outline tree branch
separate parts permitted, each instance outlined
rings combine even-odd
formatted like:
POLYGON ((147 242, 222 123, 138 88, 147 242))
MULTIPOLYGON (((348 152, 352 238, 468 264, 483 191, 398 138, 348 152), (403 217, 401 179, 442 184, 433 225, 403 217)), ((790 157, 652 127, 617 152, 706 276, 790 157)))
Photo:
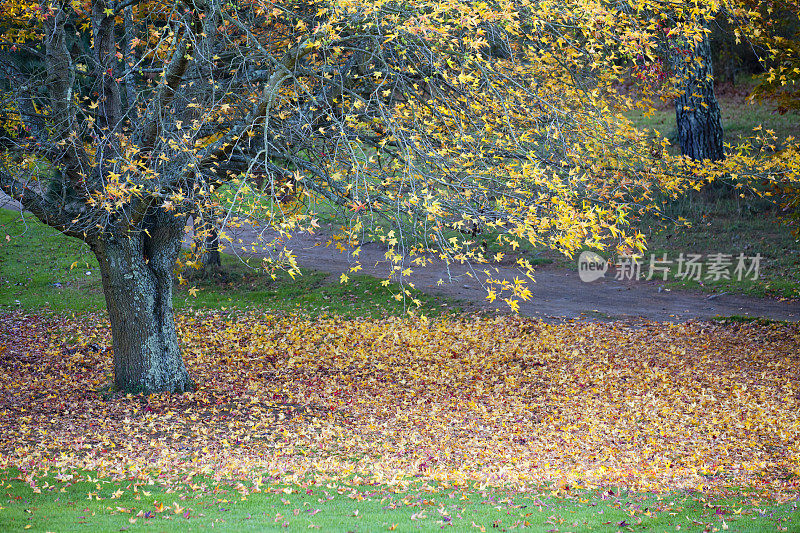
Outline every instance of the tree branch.
POLYGON ((183 35, 165 71, 163 84, 161 84, 151 105, 148 115, 145 119, 145 123, 139 144, 140 148, 144 150, 152 150, 159 133, 163 112, 173 99, 177 88, 181 82, 189 64, 189 54, 191 50, 191 44, 187 36, 183 35))

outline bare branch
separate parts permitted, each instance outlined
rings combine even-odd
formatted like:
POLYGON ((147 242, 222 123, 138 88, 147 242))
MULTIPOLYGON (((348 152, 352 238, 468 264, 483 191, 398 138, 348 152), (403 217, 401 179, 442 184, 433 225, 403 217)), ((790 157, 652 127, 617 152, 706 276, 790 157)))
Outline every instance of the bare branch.
POLYGON ((165 110, 175 96, 175 92, 181 82, 189 64, 189 54, 191 50, 190 41, 186 35, 182 35, 179 39, 176 35, 178 43, 164 72, 164 80, 159 86, 156 96, 151 104, 141 136, 140 145, 143 149, 152 149, 158 136, 163 119, 165 110))

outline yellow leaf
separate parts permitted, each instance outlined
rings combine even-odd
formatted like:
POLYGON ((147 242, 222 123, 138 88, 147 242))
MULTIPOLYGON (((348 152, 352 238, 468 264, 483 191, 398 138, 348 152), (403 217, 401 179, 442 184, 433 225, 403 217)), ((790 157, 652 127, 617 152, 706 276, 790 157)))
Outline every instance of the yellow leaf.
POLYGON ((504 300, 514 312, 519 312, 519 305, 517 300, 513 300, 509 298, 505 298, 504 300))

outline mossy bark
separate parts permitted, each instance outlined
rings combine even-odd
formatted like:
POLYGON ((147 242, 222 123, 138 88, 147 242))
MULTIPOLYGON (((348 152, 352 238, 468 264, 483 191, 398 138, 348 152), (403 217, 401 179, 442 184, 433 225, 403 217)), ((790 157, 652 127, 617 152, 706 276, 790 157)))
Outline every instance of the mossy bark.
POLYGON ((104 236, 91 244, 100 265, 104 292, 112 329, 114 358, 114 385, 117 390, 134 393, 169 392, 182 392, 190 390, 193 386, 181 356, 174 318, 172 298, 172 273, 181 245, 182 223, 150 228, 147 232, 129 233, 123 236, 104 236))

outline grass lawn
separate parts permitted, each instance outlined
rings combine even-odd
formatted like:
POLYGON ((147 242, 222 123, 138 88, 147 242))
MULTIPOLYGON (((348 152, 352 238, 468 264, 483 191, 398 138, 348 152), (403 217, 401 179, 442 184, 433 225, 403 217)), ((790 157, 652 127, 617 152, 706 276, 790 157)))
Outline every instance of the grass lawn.
POLYGON ((793 531, 798 525, 797 503, 778 505, 762 505, 758 495, 714 498, 688 493, 638 494, 614 489, 539 490, 528 492, 468 489, 464 490, 423 488, 403 489, 340 483, 258 486, 249 480, 231 483, 196 477, 187 482, 171 484, 155 481, 153 485, 136 478, 113 481, 88 473, 39 479, 33 489, 16 470, 5 470, 0 477, 4 485, 0 523, 4 530, 57 531, 218 531, 320 530, 325 531, 426 531, 442 529, 453 531, 507 531, 511 530, 616 532, 621 531, 793 531))
MULTIPOLYGON (((753 135, 753 129, 759 126, 774 131, 780 141, 790 136, 800 139, 800 120, 798 112, 791 112, 781 115, 776 110, 776 105, 769 101, 750 101, 747 97, 755 82, 743 76, 736 85, 724 84, 715 88, 721 112, 724 135, 724 142, 734 144, 753 135)), ((676 119, 674 105, 665 103, 649 116, 645 116, 641 113, 631 113, 629 117, 637 127, 655 130, 669 139, 676 154, 680 152, 677 140, 676 119)))
POLYGON ((666 288, 688 288, 717 293, 727 292, 751 295, 800 299, 800 242, 793 236, 774 210, 750 211, 745 207, 741 212, 733 201, 721 201, 714 205, 688 205, 690 200, 682 200, 683 206, 674 209, 686 214, 691 223, 690 227, 663 221, 643 221, 640 225, 641 231, 648 236, 649 247, 643 260, 648 265, 652 253, 658 259, 665 256, 673 262, 665 284, 666 288), (710 254, 726 254, 731 256, 733 265, 730 269, 731 279, 710 280, 705 273, 703 280, 678 280, 677 275, 677 258, 682 254, 702 254, 702 260, 707 266, 710 254), (751 275, 740 281, 733 275, 736 259, 741 254, 750 257, 761 255, 758 277, 753 280, 751 275))

